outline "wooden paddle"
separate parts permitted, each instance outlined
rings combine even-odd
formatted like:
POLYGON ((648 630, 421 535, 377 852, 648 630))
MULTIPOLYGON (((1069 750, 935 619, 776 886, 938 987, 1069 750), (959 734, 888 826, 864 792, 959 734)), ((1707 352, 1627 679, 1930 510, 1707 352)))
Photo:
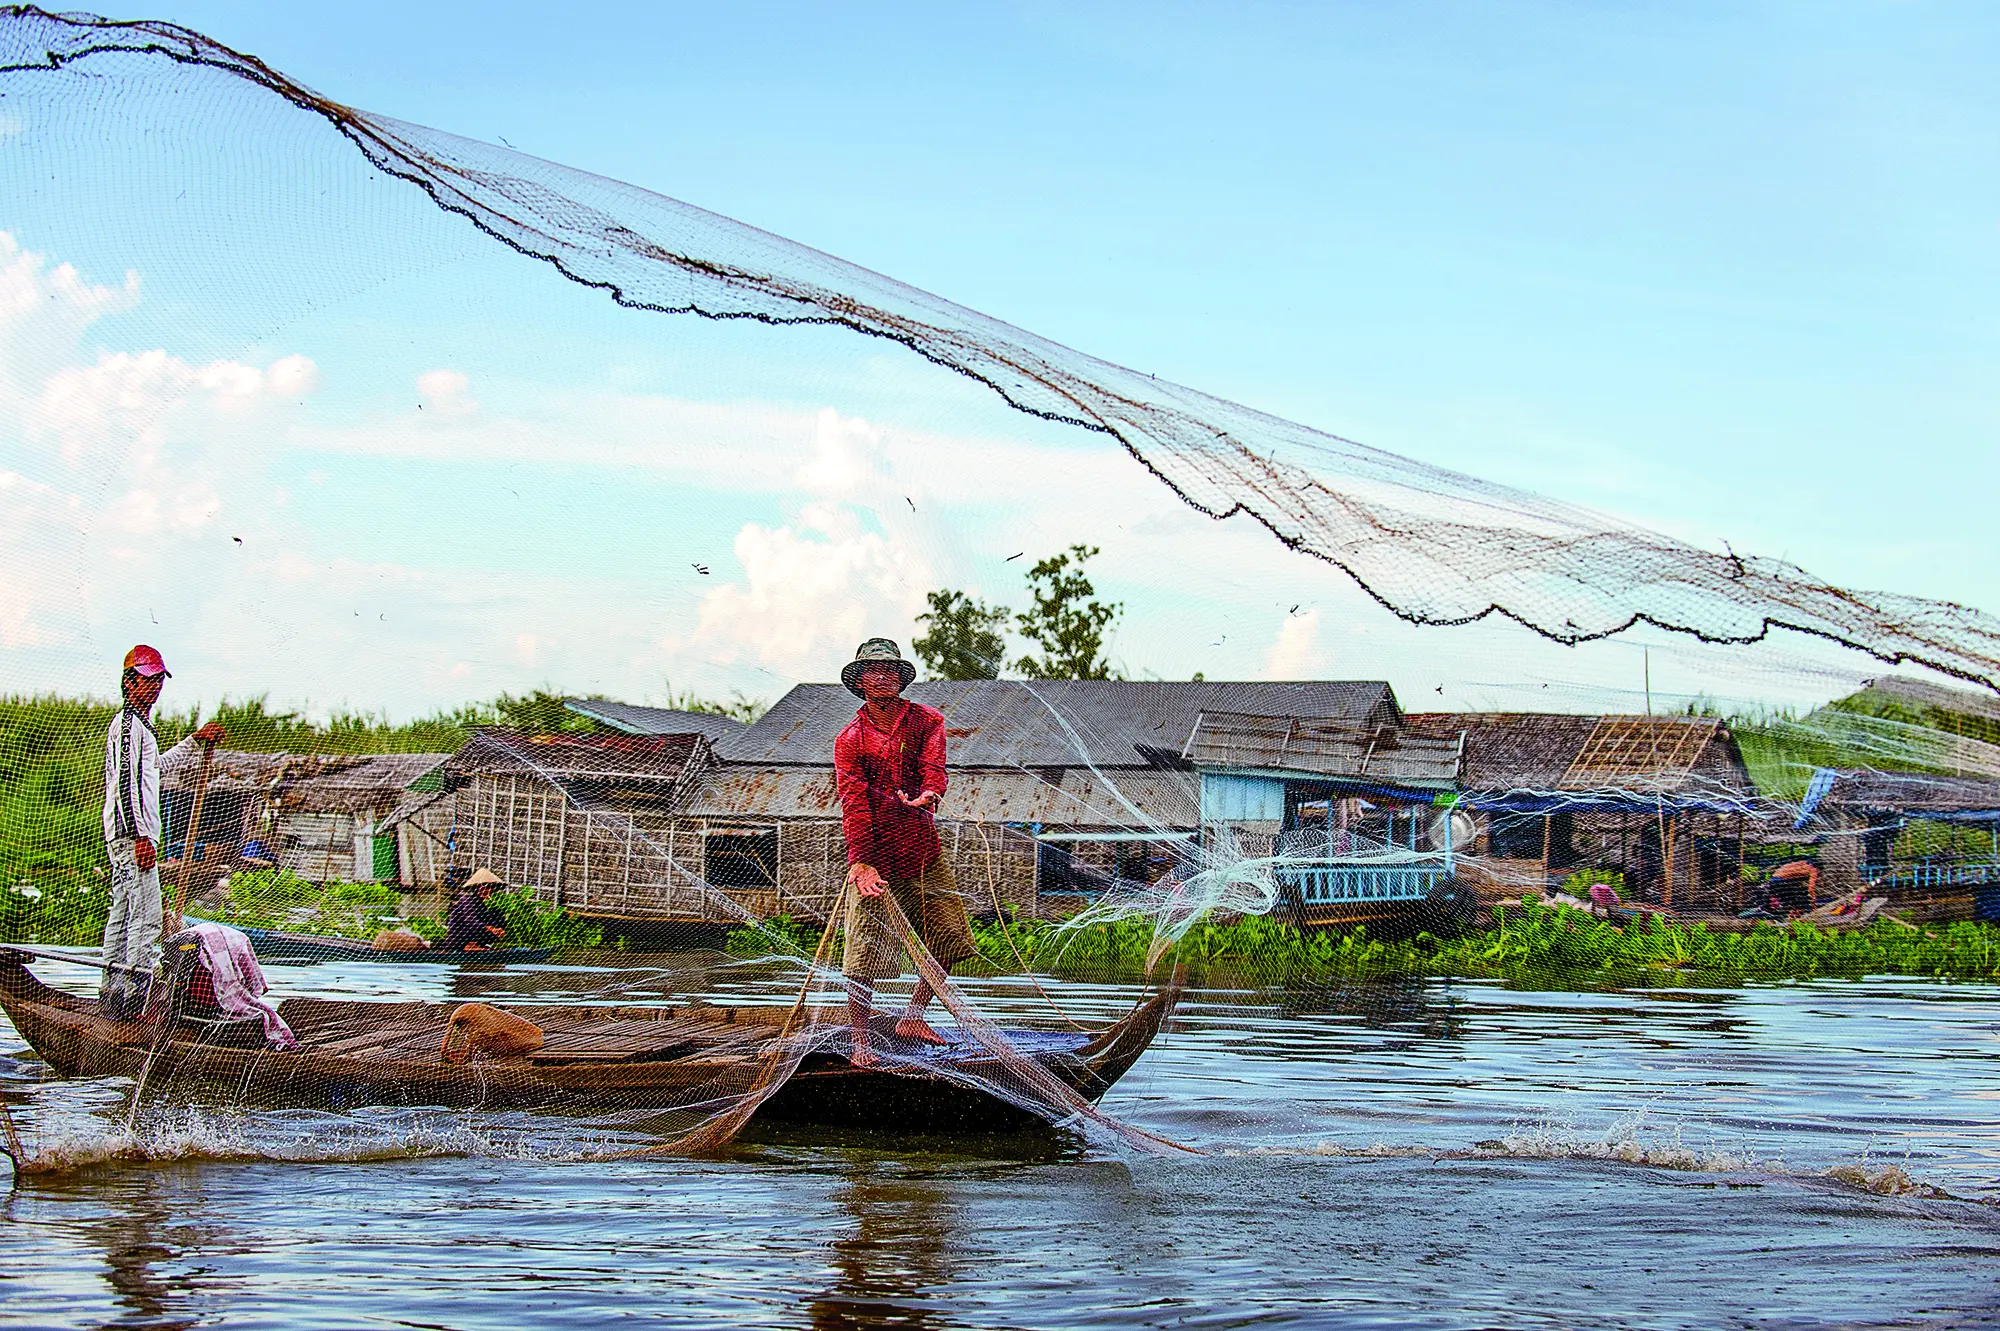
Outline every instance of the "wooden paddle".
POLYGON ((215 749, 226 736, 219 722, 212 720, 196 731, 192 737, 202 746, 203 756, 196 777, 194 798, 188 824, 184 835, 174 902, 171 911, 165 916, 166 934, 178 933, 184 922, 184 911, 188 895, 190 864, 195 855, 202 811, 215 749))

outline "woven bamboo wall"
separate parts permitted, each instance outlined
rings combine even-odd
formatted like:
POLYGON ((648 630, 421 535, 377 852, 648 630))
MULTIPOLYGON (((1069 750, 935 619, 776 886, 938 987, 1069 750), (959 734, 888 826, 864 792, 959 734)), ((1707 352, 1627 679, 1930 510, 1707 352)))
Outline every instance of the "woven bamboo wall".
POLYGON ((845 845, 838 820, 788 820, 780 824, 779 893, 780 908, 798 918, 823 920, 842 886, 847 868, 845 845))
POLYGON ((313 813, 291 810, 281 813, 278 819, 275 848, 282 868, 310 882, 348 881, 355 877, 354 833, 355 817, 347 813, 313 813))
POLYGON ((1000 824, 955 821, 939 823, 940 838, 970 913, 976 917, 992 917, 997 907, 1010 907, 1023 918, 1040 914, 1036 881, 1036 844, 1030 836, 1000 824))

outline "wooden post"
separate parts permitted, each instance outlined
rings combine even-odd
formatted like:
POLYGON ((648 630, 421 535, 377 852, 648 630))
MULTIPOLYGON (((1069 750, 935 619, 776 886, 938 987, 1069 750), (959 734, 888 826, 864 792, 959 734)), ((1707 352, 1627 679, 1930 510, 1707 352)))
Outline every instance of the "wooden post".
POLYGON ((1551 848, 1552 814, 1544 813, 1544 833, 1542 855, 1542 886, 1545 891, 1551 886, 1549 861, 1551 848))
POLYGON ((175 897, 172 907, 163 920, 164 933, 178 933, 184 923, 183 914, 188 896, 190 862, 194 857, 207 785, 215 748, 221 737, 219 727, 212 736, 205 733, 209 728, 205 727, 194 736, 202 749, 202 760, 196 776, 195 790, 188 824, 184 834, 175 897))
POLYGON ((1663 820, 1664 831, 1663 844, 1663 861, 1662 906, 1670 909, 1673 904, 1673 881, 1675 864, 1674 845, 1679 817, 1669 820, 1663 820))
POLYGON ((1739 913, 1744 907, 1746 862, 1745 827, 1745 817, 1740 811, 1737 818, 1738 861, 1736 902, 1739 913))
POLYGON ((1619 867, 1625 890, 1633 891, 1630 879, 1629 812, 1621 806, 1619 832, 1620 858, 1619 867))

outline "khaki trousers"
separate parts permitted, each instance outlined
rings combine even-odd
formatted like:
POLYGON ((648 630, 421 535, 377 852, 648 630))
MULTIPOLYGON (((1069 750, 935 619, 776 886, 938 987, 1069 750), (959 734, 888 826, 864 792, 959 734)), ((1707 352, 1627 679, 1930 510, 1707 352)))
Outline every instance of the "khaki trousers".
POLYGON ((850 979, 883 980, 902 975, 903 944, 885 903, 892 894, 918 937, 945 971, 976 953, 969 917, 949 865, 942 856, 911 879, 889 880, 885 896, 869 897, 851 891, 844 919, 845 941, 842 971, 850 979))

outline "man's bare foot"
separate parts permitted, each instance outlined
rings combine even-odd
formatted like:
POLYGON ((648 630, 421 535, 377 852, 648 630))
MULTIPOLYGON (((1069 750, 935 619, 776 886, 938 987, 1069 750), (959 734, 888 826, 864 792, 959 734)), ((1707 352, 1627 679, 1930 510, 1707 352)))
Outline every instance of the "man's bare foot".
POLYGON ((948 1043, 922 1016, 909 1016, 899 1020, 895 1027, 895 1033, 899 1038, 920 1043, 943 1045, 948 1043))
POLYGON ((864 1029, 851 1032, 849 1061, 852 1066, 859 1068, 870 1068, 878 1065, 879 1059, 873 1050, 870 1036, 864 1029))

